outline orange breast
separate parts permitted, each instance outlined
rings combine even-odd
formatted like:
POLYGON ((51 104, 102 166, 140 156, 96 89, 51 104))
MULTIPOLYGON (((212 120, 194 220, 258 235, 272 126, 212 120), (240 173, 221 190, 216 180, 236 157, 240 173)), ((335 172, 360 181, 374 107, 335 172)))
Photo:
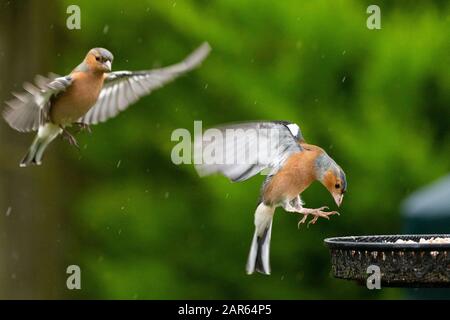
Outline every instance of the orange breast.
POLYGON ((103 85, 103 74, 85 73, 80 72, 72 75, 73 77, 73 83, 67 90, 56 97, 52 103, 50 111, 50 116, 53 123, 61 125, 66 125, 75 122, 80 118, 85 115, 96 102, 103 85))
POLYGON ((263 192, 263 199, 265 203, 271 205, 278 204, 286 200, 291 200, 305 190, 315 179, 315 160, 317 156, 317 150, 305 150, 293 155, 287 160, 283 167, 271 180, 266 186, 263 192))

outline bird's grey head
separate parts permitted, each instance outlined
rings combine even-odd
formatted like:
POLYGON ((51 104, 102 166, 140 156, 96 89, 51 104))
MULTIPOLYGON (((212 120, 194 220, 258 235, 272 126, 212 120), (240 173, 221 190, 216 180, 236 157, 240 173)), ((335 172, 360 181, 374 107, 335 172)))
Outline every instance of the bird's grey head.
POLYGON ((104 72, 111 72, 112 62, 114 58, 111 52, 106 49, 102 48, 92 48, 87 55, 85 60, 89 66, 95 70, 98 70, 104 72))
POLYGON ((105 60, 108 60, 112 62, 114 58, 113 54, 108 50, 104 48, 96 48, 92 49, 98 56, 105 60))
POLYGON ((347 185, 346 176, 344 172, 340 166, 330 157, 324 152, 316 158, 315 165, 316 176, 317 180, 321 182, 329 191, 332 195, 335 201, 339 207, 342 202, 344 193, 347 191, 347 185))

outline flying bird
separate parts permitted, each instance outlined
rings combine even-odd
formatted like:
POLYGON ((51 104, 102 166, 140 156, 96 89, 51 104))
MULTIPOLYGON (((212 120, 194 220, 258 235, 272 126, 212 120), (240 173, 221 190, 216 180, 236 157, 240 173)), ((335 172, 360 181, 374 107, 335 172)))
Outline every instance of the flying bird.
POLYGON ((340 213, 333 211, 326 211, 328 207, 322 207, 315 209, 304 207, 304 203, 300 197, 302 192, 309 187, 312 182, 318 181, 325 186, 332 196, 336 204, 340 206, 347 188, 347 183, 345 173, 337 163, 320 147, 307 143, 304 139, 298 125, 287 121, 259 121, 226 125, 215 127, 209 136, 207 131, 201 136, 196 136, 194 153, 201 152, 201 161, 196 166, 197 172, 202 176, 220 173, 226 176, 233 182, 238 182, 246 180, 261 172, 267 174, 260 192, 260 196, 254 217, 255 230, 247 262, 246 270, 249 275, 256 271, 265 274, 270 274, 270 266, 269 255, 273 216, 276 208, 282 206, 286 211, 303 215, 298 226, 306 222, 308 216, 312 217, 308 224, 314 224, 320 216, 329 220, 329 216, 340 213), (211 158, 205 158, 210 152, 211 158))
POLYGON ((204 43, 180 63, 157 69, 141 71, 119 71, 111 72, 113 57, 111 52, 103 48, 94 48, 89 51, 82 62, 69 75, 61 77, 54 75, 48 77, 36 76, 35 85, 28 83, 24 84, 25 93, 13 93, 15 98, 7 102, 7 106, 3 112, 3 116, 7 123, 14 129, 21 132, 37 131, 34 141, 20 164, 21 168, 33 164, 40 165, 44 151, 53 140, 61 134, 73 145, 78 147, 77 141, 67 128, 73 125, 78 126, 80 130, 90 130, 90 125, 103 122, 115 116, 142 97, 161 87, 181 75, 199 66, 209 53, 211 49, 208 43, 204 43))

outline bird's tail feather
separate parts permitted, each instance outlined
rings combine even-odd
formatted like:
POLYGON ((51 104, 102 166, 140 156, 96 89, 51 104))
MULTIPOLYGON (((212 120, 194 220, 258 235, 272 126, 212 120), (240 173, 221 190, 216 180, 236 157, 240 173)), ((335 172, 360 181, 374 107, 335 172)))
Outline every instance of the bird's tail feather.
POLYGON ((257 208, 255 214, 255 231, 252 242, 246 268, 247 274, 252 274, 256 271, 260 273, 270 275, 270 245, 273 216, 275 208, 267 206, 262 203, 257 208))
POLYGON ((26 155, 25 155, 20 163, 20 167, 25 167, 31 165, 40 165, 42 160, 42 156, 44 151, 48 144, 47 144, 45 140, 36 135, 36 136, 26 155))
POLYGON ((21 167, 25 167, 31 165, 40 165, 42 161, 43 154, 48 145, 60 134, 62 130, 59 126, 49 123, 47 123, 39 128, 38 134, 36 136, 26 155, 25 155, 20 164, 21 167))

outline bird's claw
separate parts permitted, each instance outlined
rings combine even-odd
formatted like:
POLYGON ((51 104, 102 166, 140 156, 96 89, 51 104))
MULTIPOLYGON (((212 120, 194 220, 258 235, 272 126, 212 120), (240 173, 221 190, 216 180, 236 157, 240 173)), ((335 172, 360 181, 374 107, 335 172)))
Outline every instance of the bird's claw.
POLYGON ((79 145, 75 137, 71 134, 65 129, 64 128, 62 132, 63 134, 63 138, 68 141, 70 145, 75 146, 79 151, 80 149, 79 145))
POLYGON ((78 149, 80 149, 79 145, 76 139, 71 135, 67 135, 66 137, 65 135, 65 139, 69 142, 69 144, 77 148, 78 149))
POLYGON ((82 122, 75 122, 77 123, 73 123, 78 126, 77 133, 84 131, 87 131, 90 135, 92 132, 90 127, 91 126, 87 124, 82 122))
POLYGON ((303 218, 298 222, 298 227, 299 229, 302 223, 303 225, 306 221, 308 214, 304 214, 303 218))
POLYGON ((299 212, 305 215, 303 217, 298 223, 298 228, 300 228, 300 225, 305 223, 309 215, 313 215, 314 217, 308 222, 307 226, 308 228, 310 224, 315 224, 319 217, 326 218, 324 219, 330 220, 329 216, 337 214, 337 215, 341 215, 337 211, 333 211, 327 212, 322 210, 325 210, 329 208, 325 206, 317 209, 311 209, 311 211, 303 212, 299 212))

